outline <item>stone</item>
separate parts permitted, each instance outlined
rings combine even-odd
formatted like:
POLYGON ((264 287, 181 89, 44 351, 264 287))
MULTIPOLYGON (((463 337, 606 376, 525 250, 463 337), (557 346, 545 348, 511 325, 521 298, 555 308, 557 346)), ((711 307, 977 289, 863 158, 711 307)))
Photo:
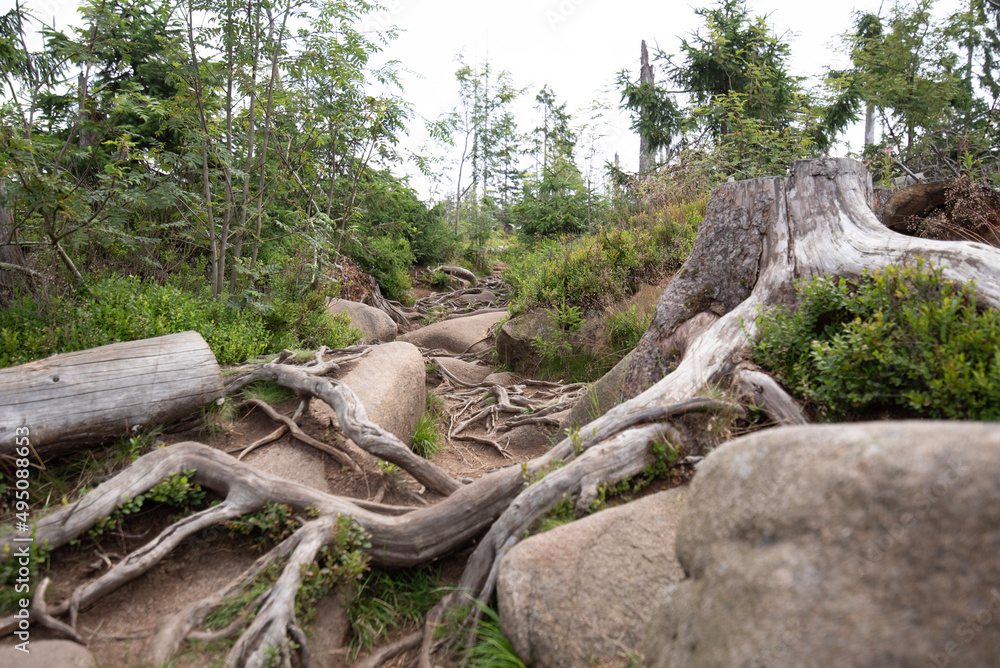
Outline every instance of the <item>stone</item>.
POLYGON ((603 415, 621 401, 621 394, 628 365, 633 353, 629 352, 620 362, 603 376, 592 384, 588 390, 574 405, 560 425, 560 433, 563 437, 571 430, 585 425, 603 415))
POLYGON ((689 577, 668 594, 647 628, 645 660, 650 668, 701 666, 994 666, 1000 653, 1000 468, 1000 431, 996 424, 912 421, 784 427, 753 434, 722 445, 705 459, 691 484, 688 507, 677 535, 677 556, 689 577))
MULTIPOLYGON (((410 445, 417 422, 426 408, 426 375, 424 361, 419 350, 413 345, 404 341, 397 341, 372 347, 369 354, 353 362, 338 378, 356 394, 371 421, 393 434, 405 443, 410 445)), ((310 405, 311 414, 322 423, 334 424, 335 414, 332 408, 316 398, 310 405)))
POLYGON ((12 646, 0 647, 0 666, 15 668, 97 668, 97 663, 95 657, 86 647, 68 640, 31 640, 27 646, 29 652, 25 653, 12 646))
POLYGON ((491 291, 486 289, 482 289, 477 292, 460 295, 452 300, 458 304, 475 305, 486 305, 493 304, 499 301, 497 296, 491 291))
POLYGON ((351 319, 351 325, 363 333, 362 344, 369 344, 394 341, 398 332, 397 326, 390 316, 381 310, 365 304, 342 299, 331 299, 327 305, 327 312, 334 316, 346 311, 351 319))
POLYGON ((515 369, 524 369, 530 367, 537 367, 541 359, 532 342, 539 336, 545 337, 553 331, 553 327, 549 313, 543 309, 533 309, 527 313, 510 319, 501 328, 497 334, 496 345, 497 356, 500 361, 515 369))
POLYGON ((459 359, 447 357, 433 357, 432 361, 439 366, 444 368, 461 381, 474 385, 478 385, 488 376, 492 373, 492 369, 486 366, 469 363, 459 359))
POLYGON ((515 427, 500 438, 500 442, 517 458, 539 456, 551 449, 551 429, 537 424, 529 424, 515 427))
POLYGON ((493 312, 446 320, 406 333, 401 339, 428 350, 439 349, 452 353, 461 354, 468 352, 480 352, 489 348, 489 330, 507 316, 507 312, 493 312))
POLYGON ((581 666, 628 663, 624 653, 640 650, 643 629, 653 611, 648 604, 665 596, 667 590, 684 576, 674 556, 674 536, 679 518, 686 505, 686 490, 677 489, 651 495, 619 507, 611 508, 525 540, 514 547, 500 562, 497 590, 501 627, 523 662, 542 668, 575 668, 581 666))
MULTIPOLYGON (((256 449, 243 459, 246 463, 260 470, 293 482, 299 483, 323 492, 331 492, 325 474, 324 453, 308 445, 292 440, 286 435, 281 441, 256 449)), ((313 400, 312 405, 320 404, 319 400, 313 400)))

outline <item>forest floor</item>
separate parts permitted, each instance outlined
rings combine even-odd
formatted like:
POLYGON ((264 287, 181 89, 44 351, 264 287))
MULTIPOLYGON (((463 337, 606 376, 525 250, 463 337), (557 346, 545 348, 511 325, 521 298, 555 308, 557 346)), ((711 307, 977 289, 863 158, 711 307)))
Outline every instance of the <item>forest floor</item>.
MULTIPOLYGON (((168 611, 179 609, 223 587, 253 563, 265 549, 254 546, 250 538, 231 535, 224 527, 216 527, 186 542, 150 571, 79 614, 76 626, 103 668, 152 666, 142 658, 158 619, 168 611)), ((486 419, 469 426, 461 435, 497 441, 501 449, 479 442, 447 438, 461 409, 465 409, 461 419, 468 419, 479 402, 474 390, 453 384, 430 364, 426 382, 427 391, 441 398, 438 426, 444 444, 431 461, 456 478, 476 479, 496 469, 528 461, 547 452, 557 428, 553 424, 519 428, 536 431, 527 438, 507 439, 488 433, 486 419)), ((59 600, 82 582, 92 579, 170 524, 170 509, 152 507, 128 523, 127 530, 112 530, 95 539, 85 537, 74 547, 58 550, 50 559, 48 600, 59 600)), ((435 501, 412 477, 398 469, 385 472, 376 459, 366 453, 356 459, 360 473, 338 464, 330 456, 320 453, 330 493, 389 504, 411 506, 435 501)), ((157 444, 194 440, 233 454, 274 431, 277 425, 260 410, 245 410, 231 420, 214 427, 161 435, 157 444)), ((321 604, 317 619, 309 628, 323 657, 314 655, 312 666, 350 666, 345 645, 350 632, 343 596, 331 596, 321 604)), ((169 666, 204 667, 218 665, 229 647, 225 639, 190 644, 169 666)), ((440 587, 455 585, 473 546, 468 547, 436 563, 440 587)), ((340 437, 306 410, 298 424, 306 434, 322 441, 340 437)), ((286 435, 263 448, 309 448, 286 435)), ((297 397, 273 406, 280 413, 291 416, 298 404, 297 397)), ((385 666, 408 666, 415 662, 415 652, 401 655, 385 666)), ((525 397, 538 390, 558 398, 557 387, 528 388, 525 397)), ((441 293, 418 287, 416 298, 437 298, 441 293)), ((383 642, 414 630, 413 624, 396 629, 383 642)), ((477 363, 489 365, 492 357, 488 350, 477 363)), ((37 638, 54 637, 41 628, 37 638)))

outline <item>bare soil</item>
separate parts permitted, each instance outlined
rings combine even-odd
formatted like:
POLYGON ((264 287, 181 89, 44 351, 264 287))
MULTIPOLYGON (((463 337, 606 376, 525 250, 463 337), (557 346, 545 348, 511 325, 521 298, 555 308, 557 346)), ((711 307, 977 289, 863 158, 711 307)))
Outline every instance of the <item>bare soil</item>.
MULTIPOLYGON (((235 538, 223 526, 205 532, 187 543, 157 567, 80 614, 77 626, 102 668, 143 666, 148 642, 159 618, 218 590, 250 565, 260 554, 246 538, 235 538)), ((170 509, 145 509, 117 530, 54 553, 48 575, 52 579, 47 599, 60 600, 82 582, 97 576, 170 523, 170 509)), ((365 453, 355 459, 363 471, 360 474, 340 465, 328 455, 321 454, 330 493, 370 500, 382 490, 381 502, 395 505, 418 505, 423 487, 402 470, 387 474, 380 470, 375 459, 365 453)), ((508 457, 489 446, 460 440, 447 441, 431 461, 457 477, 476 478, 501 467, 531 460, 549 450, 549 437, 556 427, 537 427, 531 439, 519 439, 508 447, 508 457)), ((166 434, 159 440, 168 444, 193 439, 234 455, 275 430, 278 426, 260 410, 243 411, 230 422, 212 421, 188 431, 166 434)), ((181 653, 171 665, 197 668, 218 665, 229 646, 223 641, 200 643, 181 653)), ((346 666, 344 651, 335 649, 344 639, 324 637, 320 656, 313 656, 313 666, 346 666)), ((441 585, 454 584, 459 579, 471 547, 441 561, 441 585)), ((304 432, 321 441, 340 437, 306 411, 299 423, 304 432)), ((442 435, 448 434, 451 414, 464 402, 446 397, 444 413, 438 421, 442 435)), ((428 374, 427 389, 442 396, 455 389, 437 374, 428 374)), ((306 447, 287 435, 263 447, 271 449, 306 447)), ((292 416, 299 400, 291 399, 274 407, 282 414, 292 416)), ((463 433, 486 438, 484 424, 477 424, 463 433)), ((408 665, 413 658, 405 655, 385 665, 408 665)), ((328 620, 318 620, 310 632, 322 634, 328 620)), ((336 601, 320 617, 337 617, 336 601)), ((33 639, 56 637, 41 628, 33 639)), ((423 494, 424 504, 437 499, 430 493, 423 494)), ((418 289, 419 297, 434 294, 426 288, 418 289)))

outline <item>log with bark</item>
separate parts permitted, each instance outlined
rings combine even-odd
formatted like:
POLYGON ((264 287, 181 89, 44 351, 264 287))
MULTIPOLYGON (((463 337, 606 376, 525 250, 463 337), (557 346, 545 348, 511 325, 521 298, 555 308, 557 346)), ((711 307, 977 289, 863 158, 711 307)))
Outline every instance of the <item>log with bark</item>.
MULTIPOLYGON (((180 541, 206 526, 262 508, 265 503, 286 503, 311 519, 231 584, 161 621, 150 650, 153 662, 166 661, 187 637, 198 637, 197 629, 225 597, 244 591, 270 560, 284 558, 282 574, 257 601, 252 624, 242 634, 226 661, 227 665, 262 665, 268 653, 278 649, 286 666, 303 635, 295 617, 294 600, 304 569, 328 541, 337 513, 350 516, 371 534, 370 560, 379 565, 412 566, 438 558, 479 538, 457 589, 429 614, 421 643, 420 665, 431 668, 439 641, 433 631, 449 607, 467 604, 469 597, 487 601, 493 592, 499 562, 536 518, 567 497, 581 510, 595 497, 600 486, 640 473, 655 457, 654 443, 668 442, 678 455, 691 448, 690 415, 710 411, 738 411, 741 407, 697 395, 707 385, 734 383, 765 402, 776 420, 798 422, 805 419, 785 391, 746 361, 759 308, 793 301, 795 280, 822 274, 857 277, 865 270, 922 257, 943 268, 946 278, 962 283, 975 280, 981 305, 1000 307, 1000 250, 974 243, 934 241, 905 237, 882 227, 868 206, 872 182, 860 163, 841 159, 794 163, 791 176, 724 185, 714 192, 691 257, 660 298, 652 327, 643 338, 628 377, 629 399, 554 446, 548 453, 524 465, 502 468, 466 485, 443 481, 452 491, 434 505, 411 510, 329 495, 261 473, 217 451, 196 443, 179 444, 149 453, 81 499, 38 521, 35 539, 56 548, 79 536, 128 498, 134 498, 173 473, 196 469, 195 482, 216 491, 224 501, 179 521, 93 582, 81 585, 66 601, 36 605, 54 619, 68 615, 67 632, 75 632, 75 612, 93 603, 164 559, 180 541)), ((335 383, 322 380, 320 372, 267 366, 251 373, 317 396, 339 391, 335 383)), ((357 412, 349 396, 321 398, 338 403, 347 416, 357 412)), ((413 461, 400 456, 401 467, 413 467, 413 461)), ((417 636, 407 636, 405 646, 416 646, 417 636)), ((13 539, 0 538, 0 553, 13 539)), ((9 628, 10 619, 0 621, 0 629, 9 628)))
POLYGON ((0 370, 0 455, 10 454, 14 450, 15 430, 28 428, 31 443, 40 457, 44 458, 82 446, 91 446, 129 433, 133 429, 167 424, 187 417, 224 395, 221 371, 211 350, 200 334, 192 331, 149 339, 108 345, 89 350, 62 354, 15 367, 0 370))

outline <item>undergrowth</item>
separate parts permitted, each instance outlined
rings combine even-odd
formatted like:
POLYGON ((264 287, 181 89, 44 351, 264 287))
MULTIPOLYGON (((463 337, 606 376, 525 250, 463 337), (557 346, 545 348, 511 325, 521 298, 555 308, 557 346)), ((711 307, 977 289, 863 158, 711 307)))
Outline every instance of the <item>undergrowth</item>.
POLYGON ((797 286, 800 307, 794 311, 779 306, 761 313, 757 319, 757 334, 751 343, 755 361, 774 372, 793 394, 809 403, 816 412, 833 420, 863 416, 874 411, 895 410, 926 418, 1000 420, 1000 311, 978 309, 974 285, 958 286, 943 279, 942 270, 919 260, 912 265, 892 266, 865 274, 856 281, 823 276, 797 286))
POLYGON ((437 420, 435 416, 429 412, 425 412, 419 419, 415 428, 412 440, 412 448, 413 452, 426 459, 432 458, 440 451, 442 443, 440 431, 437 424, 437 420))
POLYGON ((275 289, 270 295, 241 303, 231 303, 202 291, 197 293, 171 284, 162 284, 132 276, 110 276, 92 281, 80 293, 40 296, 21 296, 0 312, 0 367, 16 365, 54 354, 88 349, 112 343, 136 340, 193 330, 203 336, 220 364, 238 363, 266 352, 276 352, 284 348, 329 346, 333 348, 350 346, 360 340, 360 333, 350 326, 349 315, 327 315, 324 305, 328 290, 294 291, 290 288, 275 289))
POLYGON ((435 566, 400 570, 372 568, 358 581, 347 606, 352 636, 348 645, 348 655, 352 661, 363 650, 369 652, 382 643, 391 634, 406 627, 422 624, 427 613, 446 594, 447 588, 439 586, 439 570, 435 566))

